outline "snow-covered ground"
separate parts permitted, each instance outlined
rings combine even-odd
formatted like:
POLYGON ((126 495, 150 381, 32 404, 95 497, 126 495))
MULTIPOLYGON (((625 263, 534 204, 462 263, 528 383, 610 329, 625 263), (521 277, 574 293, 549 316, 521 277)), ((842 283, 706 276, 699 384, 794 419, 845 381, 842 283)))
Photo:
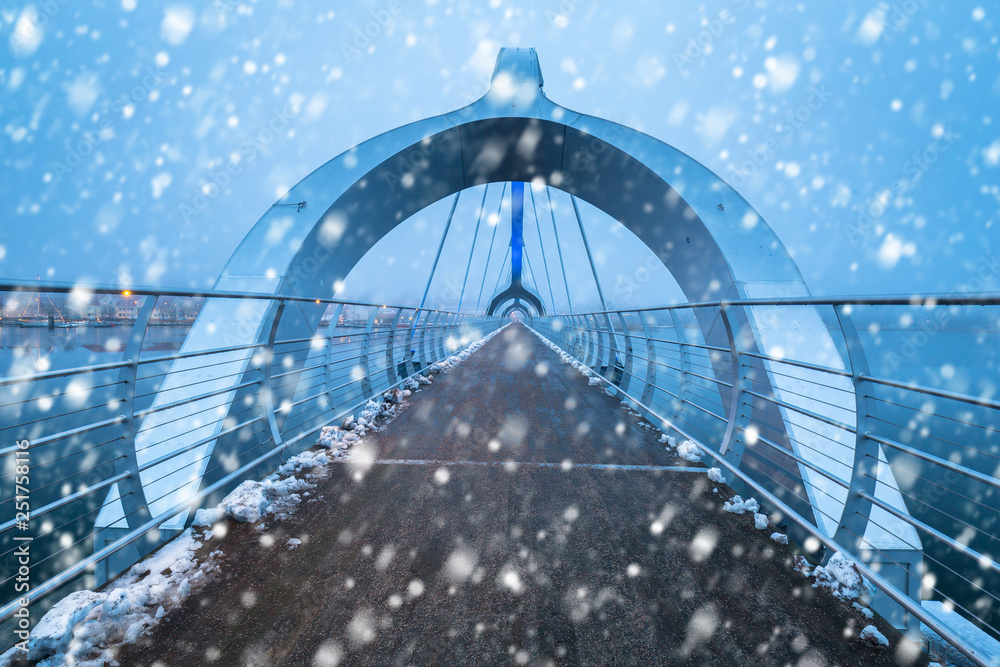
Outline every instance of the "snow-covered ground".
MULTIPOLYGON (((320 470, 334 460, 347 458, 350 448, 360 443, 368 432, 382 430, 407 405, 406 400, 422 386, 432 384, 434 375, 450 372, 497 334, 502 328, 475 342, 449 358, 428 367, 425 374, 407 380, 402 388, 385 392, 379 400, 370 400, 357 417, 349 416, 338 426, 327 426, 321 430, 317 449, 304 451, 291 458, 263 480, 246 480, 229 493, 217 507, 198 509, 190 527, 100 591, 81 590, 64 597, 40 620, 31 633, 28 659, 39 661, 39 667, 70 665, 89 667, 115 666, 114 651, 116 646, 135 642, 218 573, 220 550, 198 555, 204 543, 216 536, 225 536, 229 519, 239 522, 256 523, 271 517, 279 521, 291 514, 310 495, 320 470)), ((15 647, 0 655, 0 667, 16 664, 24 656, 15 647)), ((288 549, 296 548, 301 542, 293 537, 287 544, 288 549)))

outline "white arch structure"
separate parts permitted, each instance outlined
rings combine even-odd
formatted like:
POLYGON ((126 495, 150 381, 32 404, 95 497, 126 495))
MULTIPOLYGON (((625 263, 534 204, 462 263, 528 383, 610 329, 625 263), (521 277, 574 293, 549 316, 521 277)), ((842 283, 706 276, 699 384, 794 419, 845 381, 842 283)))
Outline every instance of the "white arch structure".
MULTIPOLYGON (((793 260, 761 216, 733 188, 697 161, 659 140, 619 124, 566 109, 546 98, 535 49, 500 50, 489 91, 480 99, 456 111, 409 124, 370 139, 327 162, 297 184, 261 217, 233 254, 214 287, 218 290, 328 298, 360 258, 394 227, 432 203, 473 186, 493 182, 519 181, 550 186, 585 200, 625 225, 662 260, 690 301, 807 296, 809 292, 793 260), (300 208, 280 205, 306 201, 300 208)), ((139 466, 201 441, 205 442, 142 473, 142 493, 124 494, 156 516, 204 486, 217 435, 222 433, 255 351, 239 348, 227 353, 226 364, 200 369, 197 360, 176 359, 153 405, 179 404, 144 417, 137 430, 135 446, 139 466), (231 391, 205 399, 182 402, 186 386, 198 381, 199 392, 231 391)), ((743 347, 842 370, 846 366, 822 317, 813 306, 778 309, 761 306, 734 311, 743 347)), ((251 300, 208 299, 181 352, 245 346, 268 339, 275 304, 251 300)), ((849 434, 807 416, 774 407, 774 438, 803 460, 830 467, 844 479, 855 479, 858 445, 849 434), (823 435, 843 446, 818 445, 823 435)), ((857 513, 848 505, 848 493, 803 464, 797 466, 818 527, 831 537, 857 513)), ((862 506, 864 542, 884 550, 919 551, 921 545, 913 528, 880 509, 862 506)), ((282 338, 315 334, 325 306, 302 301, 287 304, 279 325, 282 338)), ((830 407, 828 398, 855 394, 849 376, 822 397, 809 385, 805 407, 839 421, 854 420, 855 406, 830 407)), ((903 500, 877 443, 866 444, 879 454, 875 497, 905 512, 903 500)), ((130 528, 145 515, 122 507, 116 486, 98 520, 98 527, 130 528)), ((806 368, 798 378, 773 373, 765 361, 773 395, 804 391, 812 377, 806 368)), ((728 336, 719 316, 697 310, 699 327, 707 344, 727 345, 728 336)), ((187 520, 182 514, 172 522, 179 527, 187 520)))

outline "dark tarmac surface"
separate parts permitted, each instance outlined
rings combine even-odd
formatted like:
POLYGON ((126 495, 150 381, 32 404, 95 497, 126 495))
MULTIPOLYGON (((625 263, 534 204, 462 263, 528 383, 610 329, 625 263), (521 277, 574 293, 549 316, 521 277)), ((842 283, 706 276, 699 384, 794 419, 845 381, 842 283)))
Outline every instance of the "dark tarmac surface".
POLYGON ((855 636, 867 624, 859 614, 809 587, 810 582, 789 567, 790 552, 753 529, 752 518, 722 512, 723 486, 717 495, 704 473, 650 469, 605 469, 571 464, 689 465, 667 454, 649 430, 550 351, 523 326, 513 325, 436 383, 411 397, 409 407, 382 432, 368 436, 364 446, 372 458, 404 460, 412 463, 331 464, 317 481, 318 502, 303 503, 292 517, 260 526, 232 525, 226 538, 210 540, 202 550, 222 549, 222 574, 165 618, 152 635, 118 654, 121 665, 494 665, 527 664, 652 665, 893 665, 893 653, 865 647, 855 636), (286 541, 294 536, 304 543, 291 551, 286 541))

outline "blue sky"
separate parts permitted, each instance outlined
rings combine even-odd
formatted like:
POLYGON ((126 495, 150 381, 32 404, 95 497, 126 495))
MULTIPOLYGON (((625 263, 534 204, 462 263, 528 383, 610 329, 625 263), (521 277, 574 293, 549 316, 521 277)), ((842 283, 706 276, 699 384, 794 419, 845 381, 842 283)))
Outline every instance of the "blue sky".
MULTIPOLYGON (((386 129, 465 105, 485 92, 497 51, 503 45, 537 47, 549 97, 567 107, 628 124, 684 150, 730 182, 754 205, 792 253, 813 293, 828 294, 997 289, 1000 189, 1000 49, 996 9, 988 3, 885 2, 787 3, 734 0, 701 3, 564 0, 545 2, 374 2, 346 5, 315 2, 171 2, 54 0, 36 5, 6 2, 0 12, 0 278, 204 287, 211 285, 241 238, 279 195, 329 158, 386 129), (237 160, 240 173, 227 179, 212 177, 237 160)), ((385 238, 348 279, 345 294, 359 298, 397 295, 397 301, 420 299, 450 204, 439 201, 385 238)), ((661 302, 678 297, 665 271, 634 280, 645 249, 603 214, 585 207, 584 218, 603 284, 618 305, 661 302)), ((480 191, 464 193, 432 297, 446 300, 447 286, 463 278, 480 191)), ((568 237, 576 221, 560 216, 575 306, 597 299, 579 241, 568 237)), ((496 280, 500 257, 484 272, 486 249, 481 248, 469 275, 496 280)), ((541 267, 530 219, 526 224, 528 262, 541 267)))

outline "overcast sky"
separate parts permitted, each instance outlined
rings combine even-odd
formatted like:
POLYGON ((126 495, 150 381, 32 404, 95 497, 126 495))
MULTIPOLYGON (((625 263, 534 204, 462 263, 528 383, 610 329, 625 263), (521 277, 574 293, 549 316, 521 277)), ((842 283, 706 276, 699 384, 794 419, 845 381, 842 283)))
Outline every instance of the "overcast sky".
MULTIPOLYGON (((997 289, 997 213, 1000 200, 1000 54, 996 9, 989 3, 903 1, 815 3, 552 0, 548 2, 369 2, 346 7, 326 2, 167 2, 4 2, 0 51, 0 278, 209 287, 243 236, 280 194, 327 160, 384 130, 466 105, 484 93, 500 46, 535 46, 541 59, 547 95, 562 106, 629 124, 688 153, 734 185, 762 215, 792 253, 814 294, 955 291, 986 274, 986 289, 997 289), (240 173, 217 184, 212 175, 238 159, 240 173), (281 128, 274 137, 261 133, 269 125, 281 128)), ((446 200, 424 210, 384 239, 348 278, 345 295, 413 302, 422 294, 450 205, 446 200)), ((661 302, 679 297, 666 271, 635 273, 649 252, 633 237, 592 207, 582 210, 604 289, 617 306, 661 302)), ((482 189, 464 192, 431 297, 444 303, 464 277, 482 189)), ((574 306, 595 305, 596 295, 574 218, 563 215, 558 223, 574 306)), ((483 230, 468 281, 491 292, 509 239, 498 240, 490 265, 483 230)), ((536 280, 545 273, 531 211, 525 229, 527 257, 536 280)), ((486 208, 495 216, 501 187, 492 186, 486 208)), ((558 309, 567 300, 561 276, 553 287, 558 309)), ((553 241, 551 223, 543 223, 543 246, 553 241)))

